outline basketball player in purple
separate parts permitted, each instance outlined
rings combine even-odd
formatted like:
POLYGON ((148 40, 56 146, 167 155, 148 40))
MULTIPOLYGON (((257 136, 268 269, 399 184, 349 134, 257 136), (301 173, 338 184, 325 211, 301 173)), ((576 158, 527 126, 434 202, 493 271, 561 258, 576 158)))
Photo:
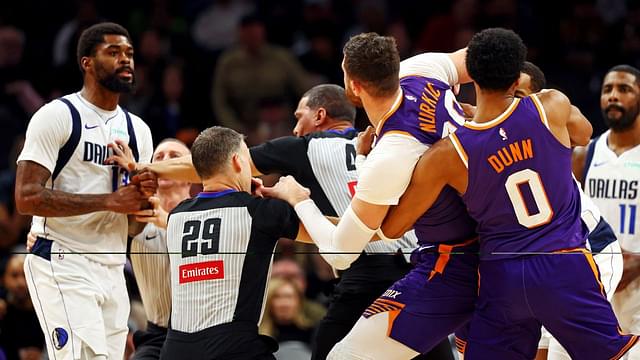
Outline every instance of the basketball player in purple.
MULTIPOLYGON (((421 54, 400 62, 394 39, 369 33, 355 36, 345 45, 343 66, 347 96, 355 102, 361 102, 378 135, 376 146, 359 169, 358 185, 349 210, 342 217, 337 227, 324 221, 307 195, 291 177, 282 178, 269 194, 284 199, 294 206, 302 222, 310 225, 309 232, 328 262, 339 268, 350 265, 346 255, 360 252, 380 225, 389 207, 396 204, 409 183, 413 169, 420 156, 433 144, 463 124, 464 119, 451 89, 459 83, 470 81, 464 65, 465 49, 450 54, 436 53, 421 54), (335 263, 333 257, 339 257, 340 261, 335 263), (349 226, 357 218, 357 224, 349 226)), ((443 190, 432 209, 418 220, 415 227, 420 247, 412 255, 413 270, 389 288, 365 311, 349 334, 332 349, 327 359, 359 358, 374 359, 407 359, 428 351, 471 318, 477 293, 477 246, 476 223, 470 218, 462 201, 452 188, 443 190)))
POLYGON ((418 162, 410 185, 398 206, 391 211, 382 229, 388 235, 400 231, 434 203, 441 189, 449 185, 461 194, 471 216, 477 221, 480 244, 480 289, 465 351, 465 359, 534 359, 541 325, 545 326, 575 359, 618 359, 637 343, 637 336, 622 334, 599 279, 598 269, 585 247, 587 229, 580 219, 579 191, 571 175, 571 145, 586 145, 592 131, 589 123, 561 92, 552 90, 520 99, 514 98, 514 93, 527 51, 520 38, 508 29, 487 29, 475 35, 468 46, 466 65, 470 76, 474 79, 477 96, 477 110, 472 121, 432 147, 418 162))

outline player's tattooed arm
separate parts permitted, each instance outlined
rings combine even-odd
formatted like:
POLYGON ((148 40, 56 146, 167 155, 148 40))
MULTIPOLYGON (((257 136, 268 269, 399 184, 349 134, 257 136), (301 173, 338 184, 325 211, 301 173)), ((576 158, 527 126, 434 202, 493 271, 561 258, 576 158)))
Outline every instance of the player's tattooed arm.
POLYGON ((46 183, 51 175, 48 169, 32 161, 19 161, 17 170, 15 195, 17 208, 20 213, 25 214, 46 217, 59 217, 79 215, 100 211, 111 211, 121 213, 131 213, 141 209, 147 204, 146 197, 141 193, 136 185, 130 185, 119 188, 115 193, 101 194, 75 194, 46 188, 46 183))

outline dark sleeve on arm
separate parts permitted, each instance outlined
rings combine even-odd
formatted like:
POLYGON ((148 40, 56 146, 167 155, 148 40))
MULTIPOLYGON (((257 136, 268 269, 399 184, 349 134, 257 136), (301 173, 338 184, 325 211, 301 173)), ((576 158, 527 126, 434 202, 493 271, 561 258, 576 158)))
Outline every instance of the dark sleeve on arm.
POLYGON ((295 239, 298 233, 299 227, 299 220, 295 211, 289 204, 284 201, 277 199, 255 199, 253 206, 249 208, 256 228, 269 238, 276 240, 282 237, 291 239, 295 239))
POLYGON ((275 139, 251 148, 250 152, 252 160, 257 169, 263 174, 278 173, 285 175, 293 175, 300 172, 302 167, 307 163, 307 139, 290 136, 275 139))

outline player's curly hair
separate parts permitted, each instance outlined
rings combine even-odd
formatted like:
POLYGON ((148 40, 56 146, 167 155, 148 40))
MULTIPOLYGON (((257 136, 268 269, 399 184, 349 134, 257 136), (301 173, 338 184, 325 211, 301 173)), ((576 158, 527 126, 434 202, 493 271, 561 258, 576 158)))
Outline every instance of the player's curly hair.
POLYGON ((526 58, 527 50, 521 38, 513 31, 501 28, 489 28, 475 34, 469 43, 466 58, 466 66, 469 74, 481 89, 494 90, 506 90, 518 79, 526 58))
POLYGON ((400 59, 396 43, 394 38, 385 36, 381 36, 373 32, 356 35, 350 38, 343 48, 344 60, 344 69, 349 77, 354 80, 359 81, 368 93, 376 97, 381 97, 393 95, 399 86, 399 75, 400 59))
POLYGON ((118 35, 125 36, 131 43, 131 38, 129 32, 122 26, 118 24, 110 22, 103 22, 91 26, 83 31, 80 36, 77 47, 77 61, 82 73, 84 73, 84 70, 81 65, 81 59, 84 57, 89 57, 95 55, 97 45, 105 42, 104 37, 106 35, 118 35))

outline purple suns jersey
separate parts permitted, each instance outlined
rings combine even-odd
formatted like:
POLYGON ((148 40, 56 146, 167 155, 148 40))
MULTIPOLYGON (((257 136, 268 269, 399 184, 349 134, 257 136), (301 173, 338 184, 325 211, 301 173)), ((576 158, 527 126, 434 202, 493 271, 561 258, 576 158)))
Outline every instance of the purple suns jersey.
POLYGON ((516 99, 497 119, 481 124, 469 122, 449 137, 468 170, 468 188, 462 197, 470 214, 478 223, 478 231, 482 260, 493 260, 517 257, 528 253, 551 252, 585 246, 585 239, 588 231, 580 219, 580 200, 579 191, 571 173, 571 150, 559 142, 548 128, 548 123, 541 103, 535 95, 522 99, 516 99))
MULTIPOLYGON (((456 101, 449 85, 439 80, 420 76, 408 76, 400 79, 400 85, 403 92, 403 97, 398 107, 379 127, 378 140, 386 134, 404 134, 412 137, 427 145, 431 145, 452 132, 465 121, 460 107, 456 101)), ((419 244, 459 242, 465 241, 476 236, 475 229, 476 223, 468 214, 464 204, 455 190, 449 187, 445 187, 432 207, 417 220, 414 227, 419 244)))

